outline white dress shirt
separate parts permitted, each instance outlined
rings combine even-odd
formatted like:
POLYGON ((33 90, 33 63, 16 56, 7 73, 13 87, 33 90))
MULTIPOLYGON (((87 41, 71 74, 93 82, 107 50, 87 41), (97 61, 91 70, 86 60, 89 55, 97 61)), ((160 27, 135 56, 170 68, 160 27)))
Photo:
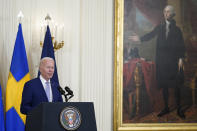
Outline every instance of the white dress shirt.
MULTIPOLYGON (((46 88, 46 82, 47 82, 43 77, 41 74, 40 77, 39 77, 44 88, 45 91, 46 88)), ((50 95, 49 102, 52 102, 53 99, 51 86, 50 79, 49 79, 48 83, 49 81, 50 85, 49 83, 50 88, 50 95)))
POLYGON ((168 37, 169 29, 170 22, 166 20, 166 39, 168 37))

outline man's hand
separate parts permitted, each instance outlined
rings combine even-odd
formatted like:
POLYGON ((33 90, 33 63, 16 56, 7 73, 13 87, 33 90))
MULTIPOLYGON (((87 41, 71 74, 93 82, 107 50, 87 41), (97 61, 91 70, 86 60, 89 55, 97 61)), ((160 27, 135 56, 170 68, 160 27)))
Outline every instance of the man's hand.
POLYGON ((139 42, 140 40, 138 35, 133 35, 131 36, 130 36, 127 38, 135 42, 139 42))
POLYGON ((179 72, 182 67, 183 69, 183 59, 181 58, 179 58, 178 66, 179 72))

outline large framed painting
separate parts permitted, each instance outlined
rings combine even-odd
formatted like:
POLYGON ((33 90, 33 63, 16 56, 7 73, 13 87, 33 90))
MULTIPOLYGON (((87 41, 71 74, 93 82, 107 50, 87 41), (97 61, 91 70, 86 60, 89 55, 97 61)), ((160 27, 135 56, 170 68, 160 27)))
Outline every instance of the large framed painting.
POLYGON ((197 130, 197 64, 197 0, 115 0, 115 23, 114 66, 114 131, 145 130, 155 131, 164 130, 197 130))

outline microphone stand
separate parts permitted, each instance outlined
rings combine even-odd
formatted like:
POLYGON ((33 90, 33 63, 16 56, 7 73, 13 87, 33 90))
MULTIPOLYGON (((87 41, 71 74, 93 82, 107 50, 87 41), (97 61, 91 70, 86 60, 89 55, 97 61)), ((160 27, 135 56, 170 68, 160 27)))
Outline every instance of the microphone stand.
POLYGON ((58 89, 60 93, 60 94, 64 96, 66 103, 68 100, 67 95, 66 95, 64 90, 59 86, 58 89))
POLYGON ((70 94, 68 93, 65 95, 65 99, 67 103, 69 99, 71 99, 74 95, 73 94, 70 94), (69 95, 70 95, 70 96, 69 95), (69 97, 68 97, 69 96, 69 97))
POLYGON ((69 90, 71 89, 67 86, 64 88, 67 93, 65 96, 66 96, 66 102, 68 102, 68 100, 72 98, 74 95, 72 90, 69 90), (70 95, 70 96, 69 97, 69 95, 70 95))
POLYGON ((68 102, 67 94, 64 94, 65 101, 68 102))

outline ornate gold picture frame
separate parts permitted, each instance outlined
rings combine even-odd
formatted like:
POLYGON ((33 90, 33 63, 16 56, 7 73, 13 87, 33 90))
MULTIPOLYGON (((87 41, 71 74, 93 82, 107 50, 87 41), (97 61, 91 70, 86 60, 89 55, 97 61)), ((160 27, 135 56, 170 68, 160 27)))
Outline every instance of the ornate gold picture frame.
MULTIPOLYGON (((179 122, 173 121, 167 121, 172 119, 169 117, 171 116, 167 117, 166 121, 156 121, 152 122, 151 118, 145 122, 142 122, 137 119, 132 121, 127 121, 123 120, 125 107, 124 106, 124 92, 123 88, 124 64, 124 49, 125 51, 124 42, 124 35, 125 31, 124 26, 125 18, 125 1, 130 1, 128 0, 115 0, 115 28, 114 57, 114 108, 113 129, 115 131, 165 131, 169 130, 176 131, 184 131, 197 130, 197 120, 195 119, 190 120, 192 121, 185 121, 187 120, 187 116, 186 115, 186 119, 178 121, 179 122)), ((189 20, 184 23, 183 22, 182 20, 182 26, 180 27, 183 32, 183 34, 184 40, 187 46, 186 47, 186 58, 184 58, 186 64, 184 65, 188 66, 190 61, 193 56, 189 53, 192 51, 194 52, 197 51, 197 36, 193 27, 195 26, 191 24, 192 23, 187 24, 189 20)), ((189 68, 188 72, 193 72, 194 73, 190 76, 185 84, 190 91, 191 95, 191 99, 187 98, 192 102, 188 103, 195 109, 196 109, 196 104, 195 97, 196 91, 195 80, 197 84, 197 70, 194 67, 192 71, 189 68)), ((185 13, 181 10, 184 5, 185 0, 177 0, 169 1, 171 0, 166 0, 167 4, 171 4, 177 8, 180 6, 179 10, 183 13, 185 13), (176 4, 178 3, 179 5, 176 4)), ((134 72, 133 72, 135 84, 136 88, 141 85, 139 81, 140 76, 139 74, 140 70, 138 66, 136 66, 134 72)), ((192 65, 197 68, 197 63, 194 62, 192 65)), ((187 14, 184 14, 184 18, 187 17, 187 14)), ((129 0, 132 1, 137 1, 135 0, 129 0)), ((188 1, 192 2, 192 0, 188 1)), ((177 16, 175 17, 179 17, 181 16, 177 16)), ((196 2, 193 3, 197 4, 196 2)), ((140 49, 144 47, 139 48, 140 49)), ((142 0, 137 0, 140 1, 142 0)), ((196 11, 197 13, 197 8, 196 11)), ((189 67, 184 67, 187 68, 189 67)))

